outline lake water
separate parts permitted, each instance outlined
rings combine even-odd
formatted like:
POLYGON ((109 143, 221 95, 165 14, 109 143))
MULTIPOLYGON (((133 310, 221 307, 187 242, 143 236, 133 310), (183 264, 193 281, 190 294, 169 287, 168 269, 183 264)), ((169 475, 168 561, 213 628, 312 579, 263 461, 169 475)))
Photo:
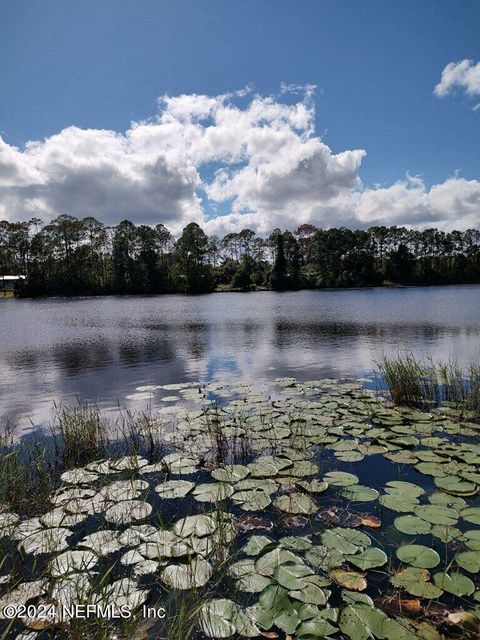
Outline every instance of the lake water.
POLYGON ((407 349, 417 355, 445 359, 452 355, 465 364, 480 353, 480 286, 380 289, 289 292, 222 293, 199 296, 116 297, 75 299, 11 300, 0 302, 0 419, 19 425, 24 430, 49 421, 54 401, 73 405, 76 397, 96 402, 105 409, 119 406, 140 410, 147 403, 154 407, 165 406, 161 399, 172 392, 157 389, 147 398, 141 387, 189 381, 242 380, 256 381, 291 375, 303 380, 321 377, 370 376, 380 355, 407 349))

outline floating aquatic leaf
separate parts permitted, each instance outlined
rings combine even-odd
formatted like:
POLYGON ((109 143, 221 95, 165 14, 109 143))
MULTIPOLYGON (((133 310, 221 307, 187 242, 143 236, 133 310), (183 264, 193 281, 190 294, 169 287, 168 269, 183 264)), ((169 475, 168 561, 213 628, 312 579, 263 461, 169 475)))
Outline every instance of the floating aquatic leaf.
POLYGON ((387 508, 398 512, 409 513, 414 511, 416 505, 418 505, 418 499, 407 496, 406 497, 400 492, 396 492, 380 496, 379 503, 383 506, 387 508))
POLYGON ((456 495, 473 495, 476 491, 476 485, 473 483, 465 481, 453 476, 446 476, 444 477, 435 477, 434 480, 436 486, 440 488, 449 493, 456 495))
POLYGON ((445 506, 433 505, 422 505, 415 507, 415 514, 423 520, 432 524, 444 525, 447 526, 452 526, 456 524, 458 520, 458 513, 452 509, 445 506))
POLYGON ((456 540, 459 540, 462 536, 462 532, 458 528, 450 526, 438 525, 433 525, 431 531, 432 536, 436 537, 446 544, 448 544, 456 540))
POLYGON ((356 475, 346 472, 336 471, 332 471, 325 474, 324 479, 329 485, 342 487, 346 487, 354 485, 360 481, 356 475))
POLYGON ((465 538, 465 543, 468 548, 475 551, 480 551, 480 530, 468 530, 463 533, 463 537, 465 538))
POLYGON ((431 576, 427 569, 409 567, 394 574, 390 580, 393 585, 403 589, 412 595, 422 598, 430 599, 437 598, 442 594, 442 589, 437 584, 433 584, 429 581, 431 576))
POLYGON ((347 570, 340 568, 334 568, 329 571, 329 575, 337 584, 350 590, 361 591, 365 590, 367 586, 367 581, 364 573, 351 570, 347 570))
POLYGON ((308 604, 312 604, 320 606, 324 606, 328 599, 330 592, 325 590, 315 584, 307 583, 299 590, 290 590, 288 595, 292 598, 308 604))
POLYGON ((168 586, 175 589, 186 590, 204 586, 208 581, 213 573, 213 569, 210 563, 201 558, 194 558, 189 564, 168 565, 161 573, 161 577, 164 583, 168 586))
POLYGON ((231 485, 224 483, 207 483, 203 484, 198 484, 194 490, 193 495, 196 500, 200 502, 220 502, 226 499, 233 494, 234 490, 231 485))
POLYGON ((200 609, 199 624, 202 631, 207 637, 214 638, 228 638, 235 634, 237 629, 232 620, 235 614, 237 606, 233 601, 225 599, 216 599, 205 602, 200 609))
POLYGON ((302 564, 302 559, 289 551, 280 547, 274 549, 257 558, 255 562, 255 568, 258 573, 265 576, 273 576, 277 567, 288 562, 302 564))
POLYGON ((337 567, 343 563, 343 554, 335 549, 331 549, 325 546, 316 546, 306 552, 305 557, 308 563, 315 567, 319 568, 323 570, 327 570, 333 567, 337 567))
POLYGON ((113 505, 106 510, 105 515, 105 519, 109 522, 116 525, 125 524, 142 520, 148 517, 152 511, 152 507, 149 503, 136 500, 126 500, 113 505))
POLYGON ((91 551, 75 550, 68 550, 55 557, 51 562, 49 567, 51 575, 55 577, 65 576, 70 573, 77 572, 87 572, 97 563, 98 559, 97 555, 91 551))
POLYGON ((58 552, 68 547, 67 538, 73 534, 69 529, 63 528, 51 528, 40 530, 27 537, 23 538, 19 545, 25 553, 40 554, 50 553, 50 554, 58 552))
POLYGON ((403 562, 409 564, 414 567, 423 568, 427 569, 436 567, 440 563, 440 558, 437 552, 433 549, 420 545, 412 544, 414 545, 406 545, 401 547, 396 550, 396 554, 398 559, 403 562))
POLYGON ((324 493, 328 488, 328 482, 324 481, 320 481, 315 479, 308 481, 304 481, 298 482, 299 486, 308 492, 313 493, 324 493))
POLYGON ((428 534, 431 529, 431 524, 414 515, 407 515, 398 517, 394 521, 394 525, 397 530, 403 533, 410 535, 428 534))
POLYGON ((372 488, 357 484, 347 487, 340 492, 342 496, 349 500, 356 502, 369 502, 377 499, 379 495, 378 491, 372 488))
POLYGON ((236 483, 244 479, 248 476, 249 472, 248 467, 241 465, 229 465, 224 467, 218 468, 212 471, 212 477, 219 481, 223 482, 236 483))
POLYGON ((464 520, 473 524, 480 525, 480 507, 467 507, 461 511, 461 516, 464 520))
POLYGON ((285 548, 292 550, 306 550, 312 547, 312 543, 309 537, 303 536, 285 536, 279 539, 279 544, 285 548))
POLYGON ((478 573, 480 570, 480 551, 469 550, 471 551, 464 551, 460 552, 455 555, 455 561, 457 565, 470 573, 478 573))
POLYGON ((256 556, 268 545, 272 543, 272 539, 268 538, 267 536, 263 536, 253 535, 249 539, 246 545, 242 548, 242 552, 250 556, 256 556))
POLYGON ((457 571, 449 574, 445 572, 440 572, 435 574, 433 578, 435 583, 440 589, 457 596, 462 596, 471 595, 475 590, 474 583, 466 576, 457 571))
POLYGON ((363 570, 369 569, 382 566, 387 562, 387 556, 383 550, 373 547, 368 547, 359 553, 352 555, 346 555, 345 560, 363 570))
POLYGON ((410 496, 414 498, 417 498, 425 494, 425 490, 421 487, 412 483, 403 481, 389 481, 386 484, 385 492, 390 493, 395 493, 399 492, 404 496, 410 496))
POLYGON ((193 535, 197 537, 203 537, 212 534, 217 528, 217 522, 215 518, 210 515, 204 514, 197 514, 199 515, 188 516, 178 521, 175 524, 173 528, 173 533, 180 538, 187 538, 193 535))
POLYGON ((182 480, 169 480, 155 487, 156 493, 162 498, 167 499, 171 499, 184 497, 195 487, 195 483, 190 481, 182 480))
POLYGON ((352 605, 348 605, 341 610, 339 620, 339 626, 342 632, 348 636, 352 640, 370 640, 373 638, 383 638, 382 627, 387 617, 384 613, 366 604, 357 603, 352 605))
POLYGON ((305 587, 306 583, 301 579, 307 576, 315 575, 310 567, 302 563, 296 562, 287 562, 277 566, 274 572, 274 578, 280 585, 289 590, 299 590, 305 587))
POLYGON ((368 547, 371 543, 370 539, 365 533, 351 529, 338 527, 323 532, 321 535, 321 540, 323 545, 342 554, 354 554, 361 549, 368 547))
POLYGON ((298 514, 304 514, 309 515, 315 513, 318 509, 318 507, 314 500, 305 494, 301 493, 293 493, 281 496, 280 496, 274 500, 274 506, 278 509, 287 513, 298 514))
POLYGON ((253 489, 249 490, 239 491, 232 495, 232 500, 240 505, 241 508, 246 511, 256 511, 264 509, 271 504, 271 497, 261 489, 253 489))
POLYGON ((332 625, 329 621, 319 616, 318 617, 302 622, 296 631, 296 637, 300 640, 304 639, 308 640, 312 640, 312 638, 324 638, 336 632, 337 628, 332 625))
POLYGON ((104 556, 119 550, 123 547, 117 538, 117 532, 112 530, 101 530, 88 535, 80 541, 79 546, 85 547, 93 551, 100 556, 104 556))

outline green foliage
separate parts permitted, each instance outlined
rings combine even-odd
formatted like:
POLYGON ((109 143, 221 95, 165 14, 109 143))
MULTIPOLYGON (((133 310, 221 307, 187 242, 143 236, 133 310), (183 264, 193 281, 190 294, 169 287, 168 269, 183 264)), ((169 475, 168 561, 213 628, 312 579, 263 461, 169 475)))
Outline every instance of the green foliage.
MULTIPOLYGON (((138 226, 126 219, 114 227, 107 227, 93 217, 79 219, 64 213, 45 225, 35 218, 27 222, 0 221, 0 274, 27 274, 27 281, 17 284, 16 295, 23 296, 129 294, 155 294, 173 292, 198 293, 208 292, 216 288, 246 290, 265 287, 277 290, 292 290, 304 288, 375 286, 383 284, 414 285, 478 283, 480 271, 480 231, 472 229, 447 233, 433 229, 420 231, 397 227, 373 227, 367 230, 351 230, 346 228, 320 229, 310 224, 302 224, 293 232, 276 229, 267 239, 256 237, 251 228, 228 234, 221 240, 216 236, 208 237, 196 222, 187 224, 176 243, 164 224, 138 226)), ((455 378, 455 372, 445 369, 445 378, 455 378)), ((480 404, 480 391, 475 401, 480 404)), ((453 395, 456 387, 450 384, 453 395)))

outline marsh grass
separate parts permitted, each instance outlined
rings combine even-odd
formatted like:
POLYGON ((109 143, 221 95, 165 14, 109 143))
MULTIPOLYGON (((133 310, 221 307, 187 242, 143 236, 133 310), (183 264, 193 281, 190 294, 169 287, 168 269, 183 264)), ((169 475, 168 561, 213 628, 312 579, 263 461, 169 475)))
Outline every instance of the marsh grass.
POLYGON ((98 408, 86 402, 78 401, 77 406, 72 409, 64 406, 56 406, 54 422, 52 433, 55 441, 57 458, 59 458, 65 468, 69 468, 81 465, 102 457, 108 447, 109 434, 107 421, 101 416, 98 408))
POLYGON ((30 515, 46 508, 55 483, 54 463, 51 451, 45 443, 39 441, 35 438, 26 440, 15 441, 10 431, 6 430, 0 438, 0 503, 6 506, 15 513, 30 515))
POLYGON ((58 484, 63 471, 84 465, 106 457, 113 459, 124 455, 139 454, 146 455, 152 463, 161 458, 165 451, 165 445, 162 441, 162 426, 156 423, 148 411, 137 415, 127 412, 119 412, 112 421, 102 415, 98 407, 81 401, 71 409, 65 406, 55 406, 53 422, 49 433, 19 438, 13 426, 5 426, 0 434, 0 503, 13 512, 23 516, 33 516, 48 510, 50 496, 58 484))
POLYGON ((431 408, 440 404, 445 403, 459 410, 459 417, 480 418, 480 363, 471 363, 465 370, 454 360, 435 362, 433 360, 421 361, 415 358, 412 353, 398 354, 391 358, 384 356, 377 365, 395 405, 420 408, 431 408))

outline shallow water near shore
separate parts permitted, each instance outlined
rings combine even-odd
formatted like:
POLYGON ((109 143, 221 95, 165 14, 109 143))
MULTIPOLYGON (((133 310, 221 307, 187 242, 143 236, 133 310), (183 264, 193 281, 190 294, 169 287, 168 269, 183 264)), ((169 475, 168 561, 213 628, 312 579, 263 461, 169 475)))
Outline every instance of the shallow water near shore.
POLYGON ((299 379, 371 375, 376 360, 382 352, 390 354, 400 350, 411 350, 417 357, 430 356, 436 359, 447 359, 451 354, 463 365, 480 353, 480 286, 451 286, 426 288, 236 293, 224 293, 190 297, 181 295, 144 297, 24 300, 7 300, 0 307, 0 417, 27 430, 50 421, 53 402, 64 402, 71 407, 78 396, 108 410, 120 406, 135 410, 167 406, 170 393, 159 386, 184 381, 202 382, 271 379, 291 375, 299 379))
MULTIPOLYGON (((167 619, 119 623, 108 621, 94 622, 54 619, 26 623, 44 638, 75 637, 80 633, 107 638, 264 638, 318 638, 331 637, 441 640, 449 637, 475 638, 480 626, 477 607, 480 596, 480 489, 478 426, 447 405, 428 412, 395 408, 359 383, 320 379, 301 382, 284 377, 270 383, 268 394, 250 385, 180 383, 167 390, 173 398, 153 426, 166 448, 157 459, 146 459, 147 451, 125 457, 118 454, 63 473, 46 512, 27 517, 3 509, 1 535, 2 555, 0 605, 15 603, 111 603, 138 611, 141 604, 166 608, 167 619)), ((23 628, 17 622, 9 631, 12 637, 23 628)))

